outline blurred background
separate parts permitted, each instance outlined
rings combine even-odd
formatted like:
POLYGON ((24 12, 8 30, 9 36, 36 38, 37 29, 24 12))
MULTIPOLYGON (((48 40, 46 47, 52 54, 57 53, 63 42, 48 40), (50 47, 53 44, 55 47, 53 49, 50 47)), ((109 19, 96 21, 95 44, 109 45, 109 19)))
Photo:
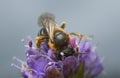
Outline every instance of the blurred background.
POLYGON ((40 28, 37 23, 38 16, 42 13, 45 12, 50 12, 54 14, 55 14, 57 23, 59 24, 63 21, 67 21, 67 25, 66 30, 70 32, 78 32, 84 34, 92 35, 94 36, 93 43, 94 44, 98 43, 97 47, 98 45, 97 51, 100 57, 104 57, 104 73, 100 74, 98 78, 120 78, 120 50, 120 22, 120 0, 0 0, 0 71, 0 78, 20 78, 21 76, 19 70, 15 69, 10 66, 12 62, 14 62, 12 59, 13 56, 16 56, 23 60, 25 60, 25 49, 21 41, 21 39, 25 38, 30 35, 33 39, 34 39, 37 34, 37 33, 40 28))

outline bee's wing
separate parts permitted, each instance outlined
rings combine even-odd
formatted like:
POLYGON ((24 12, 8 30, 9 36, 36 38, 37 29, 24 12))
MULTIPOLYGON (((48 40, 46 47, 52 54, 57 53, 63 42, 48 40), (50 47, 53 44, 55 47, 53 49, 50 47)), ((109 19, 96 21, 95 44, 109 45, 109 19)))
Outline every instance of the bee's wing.
POLYGON ((52 21, 47 24, 49 25, 45 27, 49 36, 50 39, 53 43, 53 34, 55 29, 55 25, 56 26, 54 22, 52 22, 52 21))
POLYGON ((50 38, 50 40, 54 41, 53 40, 53 33, 56 25, 55 20, 55 16, 53 14, 49 13, 45 13, 41 14, 41 15, 38 20, 38 23, 41 27, 42 26, 46 29, 48 34, 50 38))

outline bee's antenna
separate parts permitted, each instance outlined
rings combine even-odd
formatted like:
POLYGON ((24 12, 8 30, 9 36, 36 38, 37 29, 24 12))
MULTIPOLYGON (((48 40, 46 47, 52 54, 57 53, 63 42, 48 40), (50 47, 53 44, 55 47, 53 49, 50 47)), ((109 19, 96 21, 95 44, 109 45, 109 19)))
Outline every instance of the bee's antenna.
POLYGON ((49 22, 53 21, 51 22, 55 22, 55 18, 54 14, 46 12, 44 13, 43 13, 39 16, 38 21, 38 25, 41 26, 46 26, 49 22), (46 25, 46 23, 47 23, 47 24, 46 25))

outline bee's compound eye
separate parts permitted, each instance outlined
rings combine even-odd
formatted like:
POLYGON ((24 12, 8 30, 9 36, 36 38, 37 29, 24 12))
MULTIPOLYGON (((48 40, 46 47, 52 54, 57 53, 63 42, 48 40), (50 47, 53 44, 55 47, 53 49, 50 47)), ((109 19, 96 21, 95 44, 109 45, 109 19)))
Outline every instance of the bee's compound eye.
POLYGON ((56 46, 63 46, 67 44, 68 36, 66 34, 59 31, 57 32, 55 32, 54 37, 54 41, 56 46))
POLYGON ((45 28, 43 28, 38 32, 38 36, 41 35, 47 35, 47 32, 45 28))
POLYGON ((60 32, 56 32, 55 35, 55 39, 59 40, 63 40, 65 38, 65 34, 64 34, 60 32))

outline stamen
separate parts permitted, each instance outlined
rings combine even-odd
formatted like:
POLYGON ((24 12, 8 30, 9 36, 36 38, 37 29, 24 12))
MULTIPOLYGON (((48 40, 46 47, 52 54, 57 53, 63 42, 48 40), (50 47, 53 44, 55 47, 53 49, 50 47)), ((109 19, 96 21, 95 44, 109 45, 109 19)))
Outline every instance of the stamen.
POLYGON ((29 77, 27 78, 33 78, 32 71, 29 72, 29 77))
POLYGON ((25 40, 23 39, 21 39, 21 42, 25 43, 25 40))
POLYGON ((95 46, 93 46, 91 50, 93 52, 95 52, 97 47, 95 46))
POLYGON ((37 73, 37 71, 36 70, 27 68, 26 70, 28 71, 32 71, 37 73))
POLYGON ((19 67, 19 66, 15 64, 11 64, 11 66, 17 68, 17 69, 21 69, 21 67, 19 67))
POLYGON ((23 61, 18 58, 14 56, 13 59, 14 60, 18 61, 19 63, 23 63, 25 61, 23 61))
POLYGON ((41 54, 40 56, 44 57, 50 60, 51 61, 53 61, 49 56, 45 55, 43 55, 41 54))

